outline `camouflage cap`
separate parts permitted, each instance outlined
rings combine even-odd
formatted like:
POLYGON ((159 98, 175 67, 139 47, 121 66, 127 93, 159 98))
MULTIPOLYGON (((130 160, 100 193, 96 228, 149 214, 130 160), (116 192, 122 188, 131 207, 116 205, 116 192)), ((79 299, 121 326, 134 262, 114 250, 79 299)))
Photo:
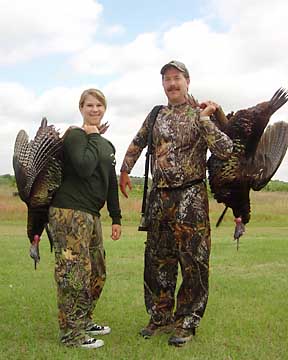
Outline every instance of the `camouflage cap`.
POLYGON ((184 73, 184 75, 186 78, 190 78, 189 73, 184 63, 174 60, 171 61, 163 66, 161 69, 160 74, 163 76, 167 68, 171 67, 171 66, 184 73))

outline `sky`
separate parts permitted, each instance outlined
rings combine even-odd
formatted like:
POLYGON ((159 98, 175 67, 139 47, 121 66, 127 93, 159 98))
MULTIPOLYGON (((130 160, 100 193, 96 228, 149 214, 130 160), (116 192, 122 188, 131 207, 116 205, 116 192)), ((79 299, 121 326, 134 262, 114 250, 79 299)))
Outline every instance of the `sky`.
MULTIPOLYGON (((129 0, 48 0, 0 0, 0 175, 13 173, 12 161, 15 138, 20 129, 25 129, 31 139, 35 134, 44 116, 62 132, 70 125, 82 125, 82 119, 78 109, 78 103, 81 92, 90 87, 102 89, 107 99, 108 107, 104 119, 111 125, 105 135, 116 146, 117 174, 120 168, 126 149, 147 115, 155 104, 167 104, 161 82, 160 68, 166 63, 174 59, 184 62, 190 71, 190 92, 200 101, 211 99, 220 104, 226 113, 253 106, 260 102, 269 100, 279 87, 288 88, 288 71, 287 22, 288 0, 189 0, 160 2, 148 0, 141 2, 129 0)), ((288 153, 273 178, 288 182, 288 153)), ((269 123, 288 120, 288 105, 286 104, 273 115, 269 123)), ((145 157, 143 153, 130 175, 143 176, 145 157)))

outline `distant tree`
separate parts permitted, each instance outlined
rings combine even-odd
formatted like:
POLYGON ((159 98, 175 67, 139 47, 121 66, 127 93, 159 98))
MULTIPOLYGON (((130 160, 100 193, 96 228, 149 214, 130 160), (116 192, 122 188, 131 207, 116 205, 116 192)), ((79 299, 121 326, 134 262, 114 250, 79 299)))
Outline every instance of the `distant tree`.
POLYGON ((14 187, 16 186, 15 176, 13 175, 7 174, 3 174, 5 175, 0 175, 0 184, 2 185, 6 185, 14 187))
POLYGON ((271 192, 278 191, 287 192, 288 190, 288 182, 286 182, 278 180, 271 180, 265 187, 262 191, 273 191, 271 192))

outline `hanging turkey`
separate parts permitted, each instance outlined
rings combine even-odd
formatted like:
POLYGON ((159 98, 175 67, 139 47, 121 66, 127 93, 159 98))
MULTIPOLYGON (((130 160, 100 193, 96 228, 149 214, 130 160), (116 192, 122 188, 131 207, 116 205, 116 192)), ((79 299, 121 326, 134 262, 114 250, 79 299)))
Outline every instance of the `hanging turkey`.
POLYGON ((28 209, 27 222, 27 234, 31 243, 30 252, 30 256, 34 259, 35 269, 37 264, 40 260, 39 247, 40 238, 45 227, 52 252, 52 238, 49 231, 48 220, 48 212, 51 201, 62 180, 62 163, 61 159, 62 147, 62 140, 53 125, 47 126, 47 118, 43 118, 34 140, 29 141, 28 135, 24 130, 20 130, 16 138, 14 149, 13 164, 16 182, 20 198, 26 203, 28 209))
MULTIPOLYGON (((37 264, 40 260, 39 247, 40 238, 45 227, 50 244, 51 252, 53 245, 53 240, 49 230, 48 217, 49 206, 55 193, 61 184, 63 173, 62 150, 64 137, 61 138, 58 132, 53 125, 47 125, 47 119, 43 118, 40 126, 33 140, 29 141, 28 135, 24 130, 20 130, 16 138, 14 149, 13 164, 16 182, 20 198, 26 203, 28 209, 27 222, 27 234, 31 243, 30 252, 30 256, 34 259, 35 269, 37 264)), ((107 122, 100 125, 99 130, 101 134, 105 133, 109 126, 107 122)))
POLYGON ((209 183, 213 194, 216 200, 220 203, 224 203, 225 208, 218 221, 216 227, 220 224, 228 208, 232 209, 235 219, 236 227, 235 225, 234 239, 237 240, 237 248, 238 250, 240 236, 245 232, 245 225, 250 221, 250 188, 257 191, 260 190, 268 183, 279 167, 285 155, 288 145, 288 123, 284 122, 278 122, 271 125, 264 131, 272 115, 288 101, 288 93, 286 89, 280 88, 273 96, 270 101, 263 102, 244 110, 240 110, 235 113, 228 114, 227 119, 220 109, 216 114, 215 119, 216 125, 232 139, 234 143, 234 149, 231 157, 226 160, 222 160, 213 155, 211 155, 208 161, 209 183))

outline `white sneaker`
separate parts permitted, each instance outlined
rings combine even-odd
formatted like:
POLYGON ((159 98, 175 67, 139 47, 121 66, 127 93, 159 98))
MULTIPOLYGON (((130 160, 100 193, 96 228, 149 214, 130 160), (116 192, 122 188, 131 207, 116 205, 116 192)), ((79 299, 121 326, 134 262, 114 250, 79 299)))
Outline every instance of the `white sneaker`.
POLYGON ((84 341, 80 346, 82 348, 89 349, 102 347, 104 345, 104 341, 99 339, 97 340, 94 338, 89 338, 89 339, 84 341))
POLYGON ((105 335, 110 333, 111 332, 111 328, 108 326, 103 326, 95 324, 90 327, 91 328, 86 329, 86 333, 91 336, 92 335, 105 335))

